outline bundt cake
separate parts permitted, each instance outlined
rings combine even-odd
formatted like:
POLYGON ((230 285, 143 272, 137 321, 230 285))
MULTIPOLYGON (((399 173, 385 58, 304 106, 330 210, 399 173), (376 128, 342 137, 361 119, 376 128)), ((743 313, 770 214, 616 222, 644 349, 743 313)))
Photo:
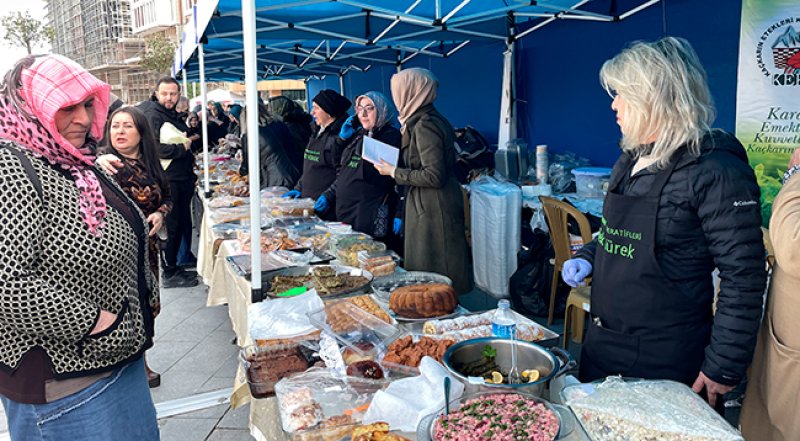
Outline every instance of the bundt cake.
POLYGON ((453 288, 447 284, 435 283, 430 284, 424 284, 401 287, 395 290, 391 293, 389 306, 391 310, 400 317, 411 318, 427 318, 436 317, 452 313, 455 309, 458 303, 456 294, 453 288))

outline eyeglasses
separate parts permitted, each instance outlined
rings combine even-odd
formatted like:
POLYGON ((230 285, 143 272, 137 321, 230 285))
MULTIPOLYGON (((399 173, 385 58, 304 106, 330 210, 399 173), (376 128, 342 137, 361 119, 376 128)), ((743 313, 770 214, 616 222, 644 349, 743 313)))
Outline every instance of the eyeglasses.
POLYGON ((372 112, 375 108, 375 106, 373 105, 368 105, 366 106, 356 106, 356 109, 357 113, 361 113, 365 112, 367 113, 372 112))

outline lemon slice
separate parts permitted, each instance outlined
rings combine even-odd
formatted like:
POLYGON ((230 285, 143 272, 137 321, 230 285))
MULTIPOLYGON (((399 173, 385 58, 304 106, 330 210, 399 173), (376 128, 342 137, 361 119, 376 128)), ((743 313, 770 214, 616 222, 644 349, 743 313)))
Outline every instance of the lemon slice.
POLYGON ((492 373, 492 382, 495 384, 502 384, 504 379, 502 374, 500 372, 494 371, 492 373))
POLYGON ((531 369, 533 370, 524 370, 521 374, 522 378, 527 378, 529 383, 537 381, 539 379, 540 375, 539 371, 535 369, 531 369))

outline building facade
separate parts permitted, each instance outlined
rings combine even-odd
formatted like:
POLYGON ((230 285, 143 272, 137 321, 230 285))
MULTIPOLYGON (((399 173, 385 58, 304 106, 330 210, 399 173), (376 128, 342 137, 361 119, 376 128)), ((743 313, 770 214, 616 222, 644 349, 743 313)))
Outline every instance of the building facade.
POLYGON ((174 5, 173 0, 47 0, 48 20, 56 35, 52 51, 70 58, 81 64, 100 79, 111 85, 112 92, 128 104, 135 104, 150 97, 159 73, 143 69, 137 64, 146 47, 144 36, 157 32, 163 32, 168 38, 175 39, 177 22, 175 9, 168 9, 174 5))

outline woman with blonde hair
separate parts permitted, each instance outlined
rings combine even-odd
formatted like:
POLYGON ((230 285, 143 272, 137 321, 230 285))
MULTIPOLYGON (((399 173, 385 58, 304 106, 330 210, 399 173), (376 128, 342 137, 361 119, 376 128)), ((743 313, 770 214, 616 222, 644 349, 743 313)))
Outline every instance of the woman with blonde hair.
POLYGON ((430 271, 446 275, 452 280, 457 293, 462 294, 469 292, 472 287, 472 275, 467 246, 462 192, 455 174, 454 130, 448 120, 432 105, 436 98, 439 82, 432 72, 421 68, 411 68, 400 71, 391 78, 392 96, 397 109, 402 132, 401 157, 401 166, 395 167, 384 162, 374 165, 381 174, 392 177, 398 185, 405 186, 406 196, 404 208, 405 266, 407 270, 430 271))
POLYGON ((580 380, 591 381, 611 375, 675 380, 692 386, 696 392, 703 392, 713 407, 719 397, 741 381, 753 352, 761 311, 766 277, 761 232, 760 192, 743 147, 730 133, 710 128, 715 114, 704 71, 694 50, 686 40, 668 37, 652 43, 638 42, 602 65, 600 80, 613 99, 612 106, 622 133, 622 154, 614 166, 604 207, 600 235, 564 264, 563 279, 572 286, 581 285, 585 277, 592 276, 591 309, 592 319, 581 351, 580 380), (716 310, 713 314, 714 292, 711 272, 718 267, 721 283, 716 310))

